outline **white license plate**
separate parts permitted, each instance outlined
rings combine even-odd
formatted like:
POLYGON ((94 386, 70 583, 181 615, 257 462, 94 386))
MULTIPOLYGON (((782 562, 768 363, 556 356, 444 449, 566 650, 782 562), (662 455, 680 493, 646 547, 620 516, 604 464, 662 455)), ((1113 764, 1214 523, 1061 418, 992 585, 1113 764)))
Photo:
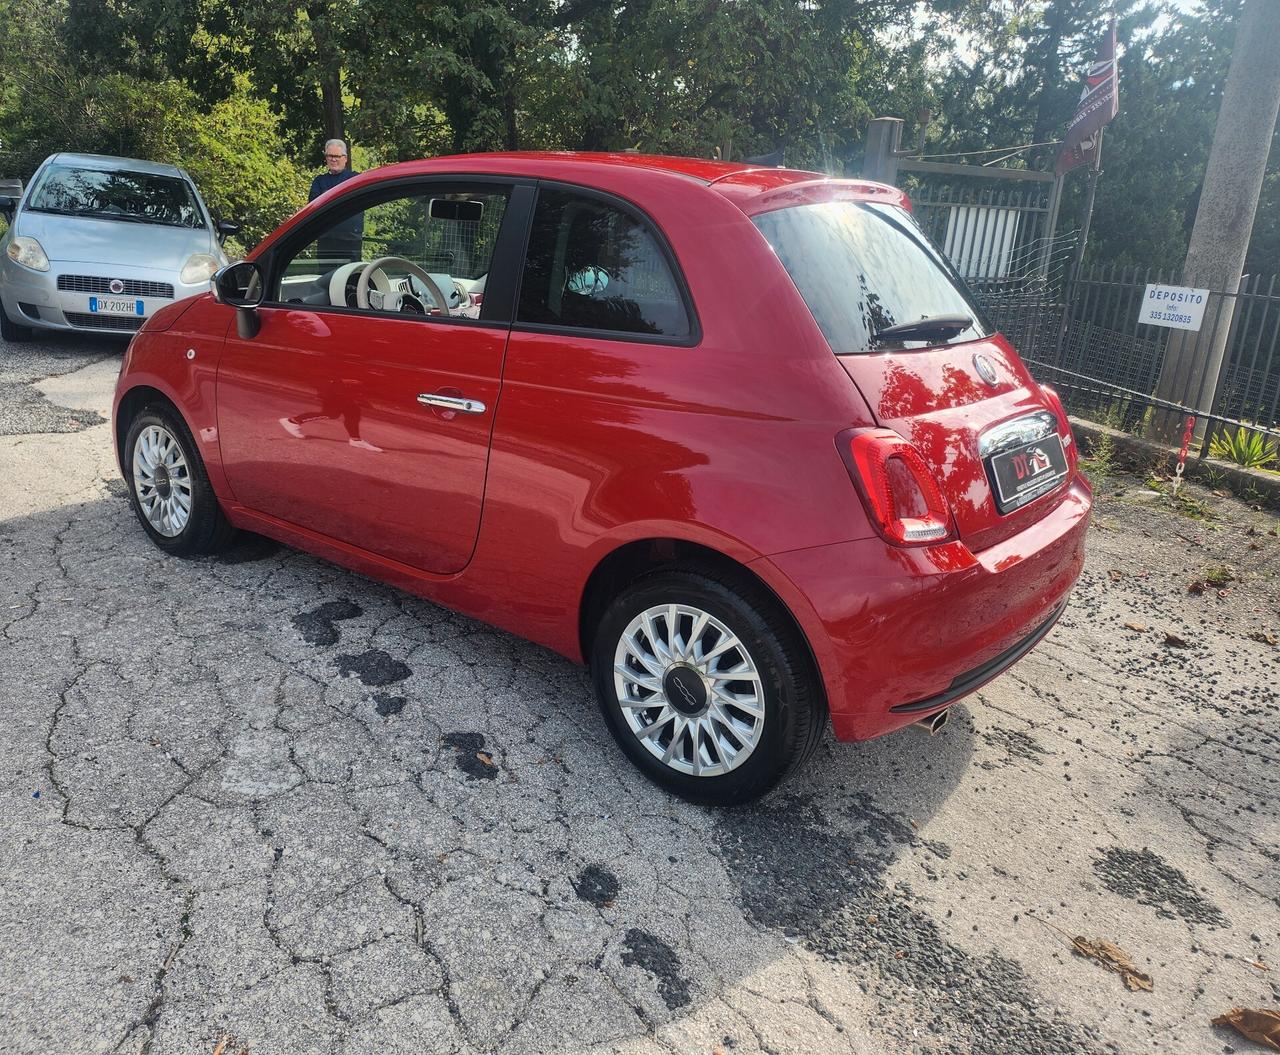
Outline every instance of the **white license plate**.
POLYGON ((136 299, 89 297, 89 311, 93 313, 115 315, 123 315, 140 316, 144 315, 144 304, 142 299, 136 299))

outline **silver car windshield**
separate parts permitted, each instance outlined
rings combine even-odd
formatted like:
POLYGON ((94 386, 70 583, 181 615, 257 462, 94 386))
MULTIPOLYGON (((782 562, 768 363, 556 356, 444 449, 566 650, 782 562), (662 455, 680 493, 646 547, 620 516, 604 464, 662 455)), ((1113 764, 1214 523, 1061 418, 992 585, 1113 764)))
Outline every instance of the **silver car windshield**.
POLYGON ((110 171, 54 165, 45 172, 26 209, 63 215, 90 216, 103 219, 189 228, 202 227, 203 220, 190 186, 180 178, 129 171, 110 171))

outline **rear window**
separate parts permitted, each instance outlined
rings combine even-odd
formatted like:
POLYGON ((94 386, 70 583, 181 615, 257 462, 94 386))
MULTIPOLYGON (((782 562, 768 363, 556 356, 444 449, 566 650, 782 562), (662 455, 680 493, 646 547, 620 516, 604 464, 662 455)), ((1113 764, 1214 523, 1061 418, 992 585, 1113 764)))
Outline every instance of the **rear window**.
POLYGON ((990 335, 991 329, 962 281, 905 209, 876 203, 839 201, 792 207, 762 214, 752 219, 781 260, 835 353, 842 354, 963 342, 990 335), (889 326, 948 315, 968 315, 974 325, 949 338, 872 345, 872 336, 889 326))
POLYGON ((27 208, 36 211, 129 222, 193 228, 204 223, 189 185, 180 178, 122 170, 112 171, 52 165, 46 171, 27 208))

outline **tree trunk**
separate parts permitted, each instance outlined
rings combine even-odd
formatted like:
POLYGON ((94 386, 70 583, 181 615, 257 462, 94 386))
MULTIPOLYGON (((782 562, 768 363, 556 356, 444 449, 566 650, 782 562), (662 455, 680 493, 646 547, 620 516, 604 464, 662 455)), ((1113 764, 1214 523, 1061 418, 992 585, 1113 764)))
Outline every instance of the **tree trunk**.
POLYGON ((505 148, 510 151, 516 151, 520 149, 518 132, 516 103, 514 90, 509 85, 503 97, 503 109, 506 129, 505 140, 505 148))
POLYGON ((345 116, 340 67, 332 67, 323 71, 321 80, 322 108, 325 139, 340 139, 346 142, 345 125, 345 116))

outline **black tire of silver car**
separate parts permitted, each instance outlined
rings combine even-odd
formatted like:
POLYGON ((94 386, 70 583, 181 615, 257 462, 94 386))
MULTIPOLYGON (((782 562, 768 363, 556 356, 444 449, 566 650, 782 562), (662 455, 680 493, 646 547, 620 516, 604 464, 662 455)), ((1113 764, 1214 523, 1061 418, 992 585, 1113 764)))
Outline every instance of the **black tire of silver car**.
POLYGON ((26 341, 31 339, 33 335, 32 329, 14 322, 9 317, 2 304, 0 304, 0 339, 13 343, 26 341))
POLYGON ((131 504, 145 532, 159 548, 174 556, 200 556, 219 551, 230 542, 235 532, 221 510, 196 445, 185 423, 171 407, 153 404, 142 409, 130 422, 121 459, 131 504))
POLYGON ((610 603, 597 626, 591 659, 594 687, 607 724, 623 751, 654 782, 685 799, 712 805, 737 805, 764 795, 804 765, 817 746, 827 722, 825 698, 807 647, 775 596, 750 579, 702 569, 674 567, 650 573, 632 582, 610 603))

